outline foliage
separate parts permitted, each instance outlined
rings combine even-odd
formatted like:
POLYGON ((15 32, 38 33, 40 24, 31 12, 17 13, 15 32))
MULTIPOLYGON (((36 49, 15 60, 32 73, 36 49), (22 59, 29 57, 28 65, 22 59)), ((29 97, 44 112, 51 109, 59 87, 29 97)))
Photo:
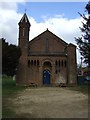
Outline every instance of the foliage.
POLYGON ((9 46, 7 42, 5 42, 5 40, 6 39, 2 38, 2 73, 8 75, 8 76, 12 76, 15 75, 16 71, 19 61, 20 55, 21 55, 21 51, 19 47, 15 45, 10 44, 9 46))
POLYGON ((82 31, 82 36, 77 38, 75 38, 80 51, 80 52, 84 59, 84 62, 88 64, 90 67, 90 15, 89 17, 90 13, 90 3, 89 1, 85 8, 88 13, 88 17, 86 17, 83 13, 83 15, 79 13, 82 18, 83 18, 84 22, 82 22, 82 27, 80 27, 81 33, 82 31))

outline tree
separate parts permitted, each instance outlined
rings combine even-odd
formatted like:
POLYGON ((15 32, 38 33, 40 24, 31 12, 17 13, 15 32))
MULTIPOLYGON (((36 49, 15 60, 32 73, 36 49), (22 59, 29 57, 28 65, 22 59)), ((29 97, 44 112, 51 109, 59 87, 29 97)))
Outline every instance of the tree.
POLYGON ((85 61, 86 65, 87 63, 90 68, 90 2, 87 2, 89 3, 85 6, 85 10, 89 13, 88 14, 87 18, 84 13, 83 15, 79 13, 82 18, 83 18, 84 22, 82 22, 82 27, 80 27, 81 33, 82 31, 82 36, 74 39, 76 40, 76 41, 80 51, 81 55, 84 59, 84 63, 85 61))
POLYGON ((2 38, 2 73, 8 75, 8 76, 12 76, 16 74, 16 70, 19 62, 19 59, 21 55, 21 51, 19 47, 15 45, 10 44, 9 46, 7 42, 5 42, 5 40, 6 39, 2 38))

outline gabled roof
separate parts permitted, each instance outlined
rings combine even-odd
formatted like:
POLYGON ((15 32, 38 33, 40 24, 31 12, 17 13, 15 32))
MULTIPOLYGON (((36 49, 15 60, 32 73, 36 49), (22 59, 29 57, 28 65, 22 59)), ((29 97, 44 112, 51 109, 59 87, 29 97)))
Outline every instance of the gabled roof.
POLYGON ((69 46, 75 47, 77 46, 71 43, 67 46, 69 46))
POLYGON ((67 43, 63 40, 57 36, 47 29, 47 30, 37 36, 30 41, 29 42, 30 44, 36 40, 36 39, 40 37, 47 32, 53 36, 55 40, 56 39, 57 40, 58 38, 59 43, 60 41, 63 46, 67 46, 69 44, 67 43))
POLYGON ((28 23, 30 24, 29 20, 25 12, 24 14, 19 23, 19 24, 23 22, 28 23))

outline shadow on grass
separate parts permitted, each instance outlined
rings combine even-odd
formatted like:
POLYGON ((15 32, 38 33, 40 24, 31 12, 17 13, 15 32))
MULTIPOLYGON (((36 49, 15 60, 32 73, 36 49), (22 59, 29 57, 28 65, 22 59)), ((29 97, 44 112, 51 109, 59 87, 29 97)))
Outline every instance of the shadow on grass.
POLYGON ((90 93, 89 89, 90 85, 79 85, 75 86, 70 86, 65 89, 67 89, 80 92, 84 94, 89 94, 90 93))
POLYGON ((16 86, 16 81, 12 79, 12 77, 3 76, 2 79, 2 118, 16 118, 17 117, 15 112, 14 111, 10 109, 10 107, 12 103, 9 103, 8 98, 12 98, 15 94, 16 95, 17 92, 25 90, 27 88, 24 86, 16 86))
POLYGON ((25 90, 26 86, 20 86, 16 85, 16 81, 11 78, 13 77, 9 77, 5 76, 6 77, 2 77, 2 96, 5 95, 7 95, 15 93, 21 90, 25 90))

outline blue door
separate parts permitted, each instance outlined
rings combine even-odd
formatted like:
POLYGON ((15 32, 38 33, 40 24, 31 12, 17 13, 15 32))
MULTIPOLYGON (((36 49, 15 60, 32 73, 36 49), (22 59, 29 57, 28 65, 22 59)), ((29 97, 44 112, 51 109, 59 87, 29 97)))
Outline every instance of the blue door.
POLYGON ((43 73, 43 84, 47 85, 50 84, 50 71, 48 70, 44 70, 43 73))

